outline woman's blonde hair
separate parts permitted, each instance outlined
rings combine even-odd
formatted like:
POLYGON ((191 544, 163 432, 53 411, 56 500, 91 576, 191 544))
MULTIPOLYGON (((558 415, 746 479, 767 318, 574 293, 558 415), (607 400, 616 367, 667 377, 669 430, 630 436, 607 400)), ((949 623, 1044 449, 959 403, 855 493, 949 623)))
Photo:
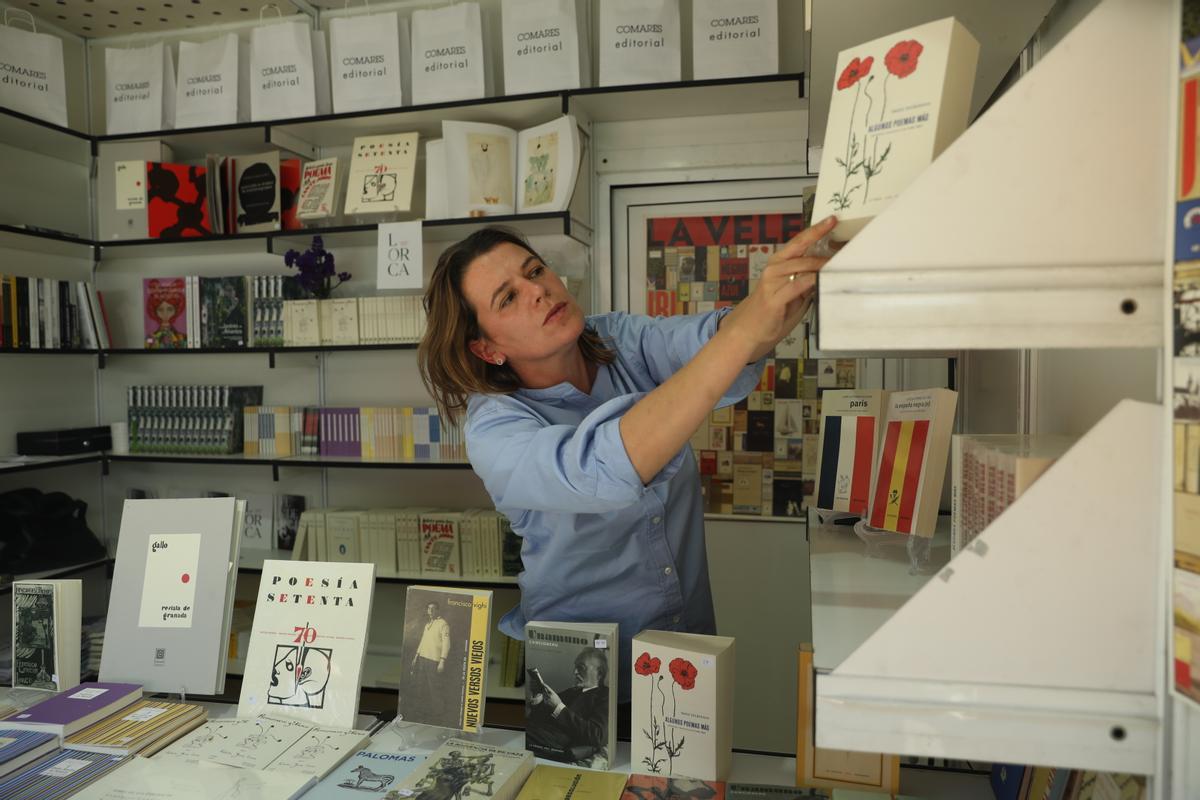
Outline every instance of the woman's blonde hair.
MULTIPOLYGON (((464 412, 471 394, 510 394, 522 387, 518 377, 508 364, 499 365, 487 362, 470 352, 468 344, 482 335, 476 313, 463 293, 462 283, 467 269, 474 260, 504 243, 514 244, 546 263, 519 233, 501 226, 489 226, 476 231, 443 252, 435 268, 423 300, 427 319, 426 330, 418 349, 418 364, 422 380, 435 401, 443 418, 454 424, 464 412)), ((616 357, 594 330, 585 325, 578 342, 584 358, 593 363, 608 364, 616 357)))

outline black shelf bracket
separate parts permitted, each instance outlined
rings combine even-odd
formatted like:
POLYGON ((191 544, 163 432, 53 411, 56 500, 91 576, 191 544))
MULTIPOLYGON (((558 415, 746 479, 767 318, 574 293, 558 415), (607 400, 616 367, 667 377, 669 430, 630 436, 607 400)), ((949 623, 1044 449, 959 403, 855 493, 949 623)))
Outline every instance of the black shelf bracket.
POLYGON ((272 478, 274 482, 279 483, 279 465, 274 463, 271 465, 272 473, 272 478))
POLYGON ((269 350, 268 353, 268 363, 269 369, 275 369, 276 365, 276 354, 275 350, 269 350))
POLYGON ((98 363, 98 369, 102 370, 106 368, 107 353, 103 350, 97 351, 98 363))
POLYGON ((101 456, 101 468, 103 476, 108 476, 110 473, 110 461, 107 455, 101 456))

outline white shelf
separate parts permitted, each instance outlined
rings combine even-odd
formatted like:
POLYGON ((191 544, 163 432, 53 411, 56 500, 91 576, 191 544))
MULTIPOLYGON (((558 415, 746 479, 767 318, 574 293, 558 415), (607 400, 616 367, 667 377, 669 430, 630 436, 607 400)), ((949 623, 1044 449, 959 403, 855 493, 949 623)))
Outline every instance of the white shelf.
MULTIPOLYGON (((462 584, 480 586, 491 586, 497 584, 516 587, 518 583, 516 576, 478 576, 430 575, 399 573, 393 574, 380 574, 377 569, 376 582, 426 584, 462 584)), ((242 549, 239 554, 238 570, 244 574, 261 573, 264 560, 291 560, 293 551, 285 550, 252 550, 242 549)))
POLYGON ((802 74, 778 74, 731 79, 720 79, 661 84, 603 87, 576 90, 566 93, 567 110, 584 122, 603 122, 691 117, 708 113, 737 114, 799 110, 807 107, 802 74))
POLYGON ((1159 728, 1156 648, 1158 551, 1155 532, 1163 522, 1160 498, 1164 463, 1164 409, 1159 405, 1122 401, 957 557, 930 580, 829 674, 817 674, 817 745, 825 747, 1150 774, 1156 773, 1159 728))
POLYGON ((1160 347, 1162 343, 1166 202, 1167 168, 1175 162, 1165 129, 1173 97, 1170 61, 1161 55, 1174 49, 1169 0, 1106 0, 1082 21, 831 261, 819 276, 820 349, 860 350, 1088 347, 1160 347), (1113 41, 1121 41, 1121 58, 1111 58, 1113 41))

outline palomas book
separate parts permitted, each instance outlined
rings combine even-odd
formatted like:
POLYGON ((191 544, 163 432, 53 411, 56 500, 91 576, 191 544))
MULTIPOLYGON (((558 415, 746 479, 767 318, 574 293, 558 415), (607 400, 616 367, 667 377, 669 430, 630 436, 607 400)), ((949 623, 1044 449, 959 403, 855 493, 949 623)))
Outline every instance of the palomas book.
POLYGON ((253 717, 264 714, 327 726, 351 728, 356 720, 375 576, 375 564, 265 560, 262 569, 238 709, 238 717, 253 717))
POLYGON ((234 498, 126 500, 123 507, 112 589, 109 600, 105 645, 101 655, 100 675, 103 680, 138 682, 151 691, 220 694, 224 688, 229 627, 245 503, 234 498))
POLYGON ((483 719, 491 624, 492 591, 488 590, 409 586, 406 594, 398 717, 407 722, 415 722, 476 733, 483 727, 483 719))
POLYGON ((848 240, 884 209, 966 128, 980 45, 966 28, 952 17, 904 30, 845 50, 838 55, 815 202, 813 220, 835 214, 839 219, 832 238, 848 240))
POLYGON ((586 623, 531 621, 525 627, 526 692, 526 748, 540 758, 599 769, 607 769, 612 765, 616 744, 617 659, 618 627, 616 623, 586 623))
POLYGON ((899 533, 930 537, 934 534, 954 422, 957 393, 946 388, 889 393, 883 423, 883 443, 873 472, 871 498, 867 521, 872 527, 899 533))
POLYGON ((818 509, 865 516, 868 506, 872 471, 882 438, 881 416, 888 393, 883 390, 828 390, 822 395, 821 414, 821 428, 818 451, 819 457, 814 503, 818 509))
POLYGON ((733 690, 735 643, 734 638, 677 632, 646 630, 633 637, 631 768, 638 772, 659 776, 686 777, 712 781, 726 780, 732 765, 733 690))

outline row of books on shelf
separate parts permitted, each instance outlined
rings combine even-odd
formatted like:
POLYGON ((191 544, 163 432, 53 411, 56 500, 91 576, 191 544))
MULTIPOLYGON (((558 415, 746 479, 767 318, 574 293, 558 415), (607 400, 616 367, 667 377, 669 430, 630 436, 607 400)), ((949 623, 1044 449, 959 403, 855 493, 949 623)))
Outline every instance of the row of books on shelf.
MULTIPOLYGON (((378 219, 384 214, 411 213, 420 137, 415 131, 354 138, 347 166, 334 157, 305 163, 298 159, 281 159, 278 151, 227 157, 208 155, 202 164, 174 163, 170 146, 160 140, 101 145, 99 230, 101 241, 128 239, 174 239, 290 230, 339 217, 378 219)), ((500 125, 459 121, 443 121, 443 138, 426 142, 425 217, 431 219, 564 211, 570 203, 582 159, 581 133, 573 116, 565 115, 545 124, 519 131, 500 125)))
POLYGON ((131 452, 138 454, 156 453, 225 455, 240 452, 243 446, 243 408, 262 404, 263 386, 195 385, 136 385, 127 387, 127 414, 131 452))
POLYGON ((466 448, 461 429, 442 418, 436 407, 339 407, 247 406, 243 412, 243 452, 250 456, 288 457, 299 455, 314 455, 388 461, 466 461, 466 448))
POLYGON ((361 510, 325 509, 303 511, 292 560, 374 563, 379 577, 406 577, 488 579, 518 576, 522 570, 520 537, 514 533, 508 520, 502 513, 488 509, 472 509, 457 511, 429 508, 401 508, 361 510))
POLYGON ((0 274, 0 349, 95 349, 111 347, 111 336, 102 293, 97 292, 92 283, 0 274))
POLYGON ((304 292, 293 276, 257 275, 249 276, 148 278, 143 280, 144 344, 145 349, 177 349, 311 346, 418 343, 425 329, 425 313, 419 295, 396 295, 326 299, 303 299, 304 292))

